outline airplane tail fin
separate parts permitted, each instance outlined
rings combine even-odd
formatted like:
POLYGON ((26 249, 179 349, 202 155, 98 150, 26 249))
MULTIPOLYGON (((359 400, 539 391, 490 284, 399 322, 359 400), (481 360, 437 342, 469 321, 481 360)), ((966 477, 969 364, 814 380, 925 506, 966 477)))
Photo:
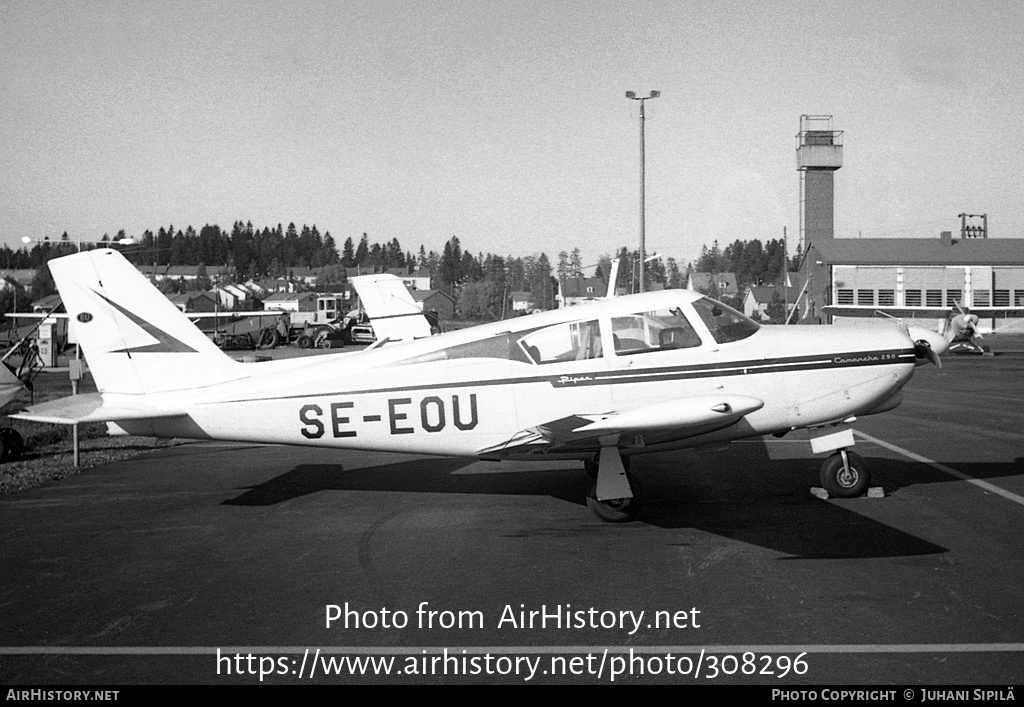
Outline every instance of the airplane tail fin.
POLYGON ((394 341, 424 338, 431 335, 430 324, 401 279, 388 273, 353 277, 351 281, 358 294, 363 308, 369 317, 378 342, 387 339, 394 341))
POLYGON ((131 264, 118 251, 99 249, 51 260, 49 266, 68 314, 71 330, 82 349, 99 391, 105 393, 143 394, 196 388, 236 378, 240 364, 229 358, 131 264))

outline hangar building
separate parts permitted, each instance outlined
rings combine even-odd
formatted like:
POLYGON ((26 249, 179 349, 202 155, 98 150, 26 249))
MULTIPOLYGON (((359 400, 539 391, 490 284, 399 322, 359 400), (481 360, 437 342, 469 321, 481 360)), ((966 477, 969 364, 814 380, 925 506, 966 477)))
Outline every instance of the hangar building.
POLYGON ((982 317, 982 330, 992 331, 1007 326, 1024 329, 1024 238, 988 238, 987 218, 982 226, 968 225, 973 215, 961 214, 961 232, 956 239, 951 232, 942 232, 937 238, 871 239, 834 238, 834 177, 842 165, 842 131, 832 130, 831 116, 803 116, 797 139, 797 168, 800 173, 801 239, 804 257, 794 285, 803 289, 798 303, 801 321, 808 323, 826 323, 851 316, 874 316, 877 310, 889 311, 899 316, 932 319, 938 327, 957 304, 971 308, 982 317))

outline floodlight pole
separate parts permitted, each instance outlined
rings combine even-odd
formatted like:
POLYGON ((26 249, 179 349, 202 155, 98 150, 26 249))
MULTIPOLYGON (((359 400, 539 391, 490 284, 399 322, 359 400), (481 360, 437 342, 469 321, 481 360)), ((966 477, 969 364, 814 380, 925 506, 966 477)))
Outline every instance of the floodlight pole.
POLYGON ((644 266, 646 261, 645 242, 645 120, 645 101, 649 99, 658 98, 661 91, 651 90, 648 96, 640 97, 633 91, 626 91, 626 97, 631 100, 637 100, 640 104, 640 227, 639 250, 640 269, 639 278, 639 292, 643 292, 645 283, 644 266))

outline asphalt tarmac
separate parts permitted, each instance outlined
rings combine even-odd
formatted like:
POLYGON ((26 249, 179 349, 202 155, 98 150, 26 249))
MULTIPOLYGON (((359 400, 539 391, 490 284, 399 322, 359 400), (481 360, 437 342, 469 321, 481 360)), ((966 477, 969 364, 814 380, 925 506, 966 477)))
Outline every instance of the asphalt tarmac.
POLYGON ((0 499, 0 682, 7 685, 444 683, 627 683, 802 685, 1012 685, 1024 682, 1023 540, 1024 520, 1024 355, 946 358, 944 368, 919 367, 898 410, 857 421, 857 450, 869 463, 882 497, 824 501, 812 495, 821 461, 798 435, 737 443, 727 448, 648 455, 633 462, 646 499, 638 522, 602 524, 584 506, 588 480, 577 462, 504 463, 235 444, 188 443, 94 469, 58 483, 0 499))

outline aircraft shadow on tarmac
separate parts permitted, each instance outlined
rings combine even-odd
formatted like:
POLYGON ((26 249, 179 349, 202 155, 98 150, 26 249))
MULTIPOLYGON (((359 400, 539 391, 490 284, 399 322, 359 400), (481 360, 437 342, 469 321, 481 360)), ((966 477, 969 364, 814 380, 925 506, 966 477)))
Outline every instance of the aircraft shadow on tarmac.
MULTIPOLYGON (((637 522, 668 529, 691 528, 785 553, 794 559, 878 558, 947 553, 948 549, 904 532, 856 512, 856 504, 880 501, 856 500, 833 503, 812 498, 808 488, 817 485, 821 457, 772 460, 764 443, 753 440, 721 451, 682 451, 647 455, 635 462, 634 473, 645 499, 637 522)), ((339 464, 302 464, 227 501, 223 505, 270 506, 315 493, 334 491, 379 491, 409 493, 548 496, 581 506, 591 482, 581 469, 545 468, 542 463, 507 473, 455 473, 476 462, 464 459, 415 459, 369 467, 348 469, 339 464)), ((902 486, 934 482, 936 472, 919 464, 868 458, 876 474, 874 485, 883 485, 888 495, 899 488, 889 481, 896 478, 902 486)))

